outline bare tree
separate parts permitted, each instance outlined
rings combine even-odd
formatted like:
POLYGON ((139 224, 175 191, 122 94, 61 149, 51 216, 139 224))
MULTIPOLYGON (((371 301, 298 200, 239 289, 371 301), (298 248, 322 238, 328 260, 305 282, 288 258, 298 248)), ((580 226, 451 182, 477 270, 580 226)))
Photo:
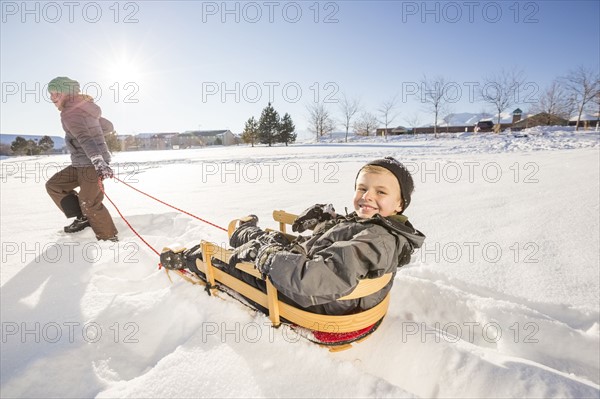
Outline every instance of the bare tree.
POLYGON ((555 80, 551 85, 547 87, 545 91, 541 93, 538 103, 533 106, 531 110, 532 113, 546 113, 550 115, 555 115, 568 120, 570 117, 573 110, 573 104, 572 97, 570 97, 560 82, 555 80))
POLYGON ((416 129, 420 123, 420 115, 417 113, 415 113, 408 117, 403 118, 412 129, 414 135, 416 133, 416 129))
POLYGON ((383 102, 378 109, 378 111, 381 116, 380 122, 383 124, 385 129, 383 134, 387 139, 387 135, 388 127, 398 115, 400 113, 395 113, 394 110, 396 108, 398 95, 396 95, 389 99, 383 102))
POLYGON ((318 141, 320 137, 331 133, 335 128, 335 123, 330 114, 322 102, 320 103, 314 103, 307 105, 307 109, 309 113, 308 127, 309 131, 316 134, 316 140, 318 141))
POLYGON ((356 99, 348 99, 345 93, 344 93, 339 105, 343 115, 343 119, 342 123, 345 128, 345 141, 348 142, 348 135, 351 124, 353 118, 360 108, 360 100, 356 99))
POLYGON ((439 76, 434 79, 428 79, 425 75, 421 83, 421 101, 427 104, 429 110, 431 110, 434 114, 434 134, 437 139, 437 135, 438 119, 440 114, 442 114, 446 105, 447 99, 445 95, 446 85, 446 81, 444 77, 439 76))
POLYGON ((600 87, 600 76, 597 71, 587 68, 581 65, 576 69, 569 72, 562 80, 568 93, 572 95, 576 102, 578 110, 578 115, 576 125, 576 131, 579 130, 579 125, 581 118, 581 116, 590 102, 594 101, 595 97, 599 95, 600 87))
POLYGON ((501 117, 501 113, 517 102, 519 88, 524 84, 524 78, 522 72, 514 70, 508 71, 503 69, 500 73, 486 77, 480 93, 483 101, 492 104, 497 112, 498 117, 495 131, 499 133, 501 117))
POLYGON ((359 119, 356 120, 353 126, 355 132, 359 135, 369 136, 371 132, 375 132, 378 124, 377 118, 371 112, 364 111, 361 115, 359 119))
POLYGON ((595 97, 594 101, 596 110, 596 131, 599 131, 600 129, 600 92, 599 90, 595 97))

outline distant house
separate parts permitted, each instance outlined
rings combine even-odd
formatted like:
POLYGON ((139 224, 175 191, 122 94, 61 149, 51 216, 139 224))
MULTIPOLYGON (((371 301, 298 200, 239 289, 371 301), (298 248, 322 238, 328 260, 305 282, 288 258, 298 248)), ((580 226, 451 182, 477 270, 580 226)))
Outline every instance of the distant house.
POLYGON ((173 145, 172 141, 178 136, 178 132, 167 132, 165 133, 152 133, 146 134, 142 133, 137 136, 141 138, 140 148, 147 150, 154 149, 158 150, 171 149, 173 145))
POLYGON ((519 108, 518 108, 514 110, 512 114, 513 116, 512 120, 512 124, 514 124, 520 121, 522 118, 523 111, 519 108))
MULTIPOLYGON (((585 129, 594 128, 600 124, 600 112, 596 114, 592 114, 584 113, 581 116, 579 127, 585 129)), ((568 121, 569 126, 575 126, 577 122, 577 116, 573 116, 575 117, 570 118, 569 123, 568 121)))
POLYGON ((196 131, 185 131, 182 135, 194 136, 201 139, 204 145, 223 145, 228 146, 237 144, 236 136, 229 130, 198 130, 196 131))
POLYGON ((517 121, 509 128, 514 131, 518 131, 527 128, 538 126, 567 126, 568 122, 567 120, 558 116, 544 112, 542 112, 525 118, 517 121))
POLYGON ((376 134, 377 136, 390 135, 395 135, 406 134, 408 133, 408 129, 402 126, 396 126, 398 127, 390 128, 377 128, 376 130, 376 134))
MULTIPOLYGON (((474 124, 460 125, 453 125, 451 126, 438 124, 437 129, 437 133, 449 133, 472 132, 478 132, 501 131, 512 127, 512 125, 520 120, 523 112, 518 108, 512 112, 512 122, 507 122, 505 118, 501 118, 505 121, 498 126, 496 118, 486 118, 478 120, 474 124), (485 130, 481 128, 486 127, 485 130), (489 127, 491 123, 491 127, 489 127)), ((434 126, 425 126, 423 127, 415 127, 412 133, 419 134, 427 133, 426 134, 434 133, 434 126)))
POLYGON ((208 130, 206 131, 187 131, 183 133, 172 132, 150 133, 141 133, 134 135, 120 135, 119 139, 122 143, 123 150, 153 150, 180 149, 200 147, 211 145, 232 145, 240 143, 240 138, 228 130, 208 130))

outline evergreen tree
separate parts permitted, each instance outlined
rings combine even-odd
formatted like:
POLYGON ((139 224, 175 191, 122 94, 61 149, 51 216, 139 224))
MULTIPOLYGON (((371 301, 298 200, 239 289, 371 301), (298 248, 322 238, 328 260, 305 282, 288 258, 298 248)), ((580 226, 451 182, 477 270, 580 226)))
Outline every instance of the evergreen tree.
POLYGON ((54 147, 54 143, 52 139, 48 136, 43 136, 39 141, 31 139, 28 140, 18 135, 11 144, 10 148, 13 153, 17 155, 38 155, 42 153, 42 152, 46 152, 54 147))
POLYGON ((264 108, 262 112, 260 117, 258 126, 259 132, 259 139, 262 144, 267 144, 271 147, 273 143, 278 142, 277 137, 279 133, 279 129, 280 119, 278 113, 274 109, 270 102, 268 106, 264 108))
POLYGON ((241 137, 244 143, 250 143, 253 148, 255 143, 259 138, 259 126, 257 121, 252 116, 246 123, 241 137))
POLYGON ((13 153, 17 155, 22 155, 26 153, 27 151, 27 140, 20 136, 17 136, 13 142, 11 143, 11 147, 10 147, 13 153))
POLYGON ((45 135, 39 140, 38 145, 42 153, 45 153, 54 148, 54 143, 52 139, 49 136, 45 135))
POLYGON ((9 144, 1 143, 0 144, 0 155, 2 155, 6 156, 11 155, 11 147, 9 144))
POLYGON ((121 141, 118 139, 116 130, 105 135, 105 140, 107 144, 109 151, 112 152, 120 151, 122 150, 121 145, 121 141))
POLYGON ((32 140, 34 139, 29 139, 28 141, 27 139, 26 150, 26 155, 38 155, 41 153, 41 149, 37 142, 38 141, 32 140))
POLYGON ((279 130, 278 141, 286 144, 286 147, 290 143, 294 143, 296 139, 297 135, 295 132, 295 127, 290 115, 287 112, 283 117, 279 126, 279 130))

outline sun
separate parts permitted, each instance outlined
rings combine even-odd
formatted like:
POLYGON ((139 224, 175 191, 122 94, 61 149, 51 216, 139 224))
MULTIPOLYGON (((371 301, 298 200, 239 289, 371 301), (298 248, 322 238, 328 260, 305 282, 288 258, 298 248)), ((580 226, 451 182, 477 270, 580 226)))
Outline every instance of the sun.
POLYGON ((111 81, 116 82, 123 84, 131 82, 135 83, 139 83, 142 78, 142 71, 138 64, 132 59, 121 58, 113 61, 107 68, 107 72, 108 76, 111 81))

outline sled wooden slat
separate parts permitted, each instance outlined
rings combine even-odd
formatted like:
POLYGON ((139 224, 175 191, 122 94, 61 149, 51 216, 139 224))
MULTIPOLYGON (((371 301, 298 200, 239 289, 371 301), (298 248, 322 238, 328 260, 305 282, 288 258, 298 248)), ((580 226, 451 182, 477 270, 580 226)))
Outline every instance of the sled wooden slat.
POLYGON ((289 213, 282 210, 276 210, 274 211, 273 212, 273 219, 278 222, 279 222, 279 228, 282 233, 286 233, 286 225, 290 225, 294 223, 298 216, 294 214, 289 213))
POLYGON ((231 236, 235 230, 237 226, 239 219, 235 219, 231 221, 228 226, 228 237, 232 237, 231 236))
POLYGON ((360 280, 358 284, 353 291, 349 294, 337 299, 340 300, 348 300, 361 298, 367 296, 376 292, 380 290, 388 284, 392 278, 392 274, 388 273, 380 277, 372 279, 366 279, 360 280))
MULTIPOLYGON (((281 318, 299 326, 312 330, 339 333, 356 331, 371 326, 385 316, 389 305, 390 293, 386 296, 382 302, 370 309, 359 313, 347 315, 324 315, 312 313, 295 307, 278 300, 270 301, 268 295, 256 288, 230 275, 216 267, 212 266, 215 280, 269 310, 269 317, 274 326, 279 326, 281 318)), ((208 262, 204 262, 198 259, 195 264, 199 270, 206 273, 208 262)), ((277 293, 274 286, 272 293, 277 293)))
MULTIPOLYGON (((216 280, 220 283, 239 293, 247 298, 268 309, 267 297, 263 292, 236 278, 217 268, 214 268, 214 275, 216 280)), ((196 266, 201 272, 206 273, 206 263, 199 259, 196 259, 196 266)))
POLYGON ((266 280, 267 292, 267 300, 269 312, 269 317, 274 327, 278 327, 281 323, 280 318, 280 303, 278 299, 278 294, 277 290, 273 285, 269 279, 266 280))
POLYGON ((384 317, 388 310, 390 294, 388 293, 382 302, 374 307, 362 312, 348 315, 325 315, 312 313, 292 306, 280 301, 280 307, 281 317, 291 321, 300 326, 313 330, 325 332, 338 333, 353 332, 371 326, 384 317))
POLYGON ((241 262, 237 264, 236 263, 236 268, 249 274, 256 278, 261 279, 261 273, 256 269, 254 264, 253 263, 245 262, 241 262))
POLYGON ((215 252, 216 247, 213 243, 202 241, 202 252, 205 260, 207 259, 205 270, 205 274, 209 285, 211 287, 215 286, 215 279, 214 275, 215 269, 212 265, 212 256, 215 252))

